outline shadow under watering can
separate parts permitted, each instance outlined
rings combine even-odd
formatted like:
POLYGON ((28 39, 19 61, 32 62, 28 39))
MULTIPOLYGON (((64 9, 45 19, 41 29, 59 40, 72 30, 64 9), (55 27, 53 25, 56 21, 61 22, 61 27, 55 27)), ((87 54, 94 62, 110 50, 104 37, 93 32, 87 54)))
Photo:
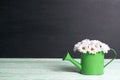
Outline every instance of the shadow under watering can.
POLYGON ((104 72, 104 68, 114 60, 117 56, 117 54, 115 50, 111 48, 110 49, 112 52, 113 50, 114 55, 113 59, 112 59, 107 63, 104 65, 104 54, 105 56, 104 52, 100 51, 102 52, 96 52, 96 54, 90 54, 89 52, 85 53, 81 53, 81 63, 80 63, 75 60, 70 56, 69 52, 64 56, 63 60, 65 60, 69 61, 75 65, 80 71, 81 74, 88 75, 102 75, 104 72))

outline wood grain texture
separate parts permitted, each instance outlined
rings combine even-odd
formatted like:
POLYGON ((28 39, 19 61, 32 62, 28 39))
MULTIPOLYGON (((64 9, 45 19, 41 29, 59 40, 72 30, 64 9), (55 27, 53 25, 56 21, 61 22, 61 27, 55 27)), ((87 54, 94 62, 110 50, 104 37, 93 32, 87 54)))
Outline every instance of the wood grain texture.
MULTIPOLYGON (((0 80, 120 80, 120 59, 117 59, 115 60, 109 65, 105 68, 104 73, 103 75, 95 76, 88 76, 79 74, 79 70, 74 67, 71 63, 64 61, 66 62, 61 61, 63 60, 59 58, 60 59, 54 58, 0 58, 0 80)), ((107 60, 106 58, 105 63, 108 62, 108 58, 107 60)))

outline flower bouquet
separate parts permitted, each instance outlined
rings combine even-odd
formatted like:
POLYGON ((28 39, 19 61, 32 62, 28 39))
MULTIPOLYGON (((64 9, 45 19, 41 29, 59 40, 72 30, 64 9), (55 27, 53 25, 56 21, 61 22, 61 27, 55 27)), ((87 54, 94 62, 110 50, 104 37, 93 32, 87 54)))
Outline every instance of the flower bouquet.
POLYGON ((76 45, 75 43, 74 50, 74 51, 78 51, 83 53, 96 54, 98 52, 108 53, 108 52, 110 49, 110 47, 106 44, 98 40, 94 40, 84 39, 86 40, 82 40, 82 41, 77 43, 76 45))

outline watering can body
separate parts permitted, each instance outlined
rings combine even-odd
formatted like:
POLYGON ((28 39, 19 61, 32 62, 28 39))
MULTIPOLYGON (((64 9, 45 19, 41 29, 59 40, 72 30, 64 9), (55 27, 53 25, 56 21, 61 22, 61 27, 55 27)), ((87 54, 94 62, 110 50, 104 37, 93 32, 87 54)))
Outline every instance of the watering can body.
POLYGON ((104 67, 105 67, 110 63, 114 60, 113 59, 117 58, 116 57, 116 53, 114 49, 110 49, 114 52, 114 58, 108 62, 108 63, 104 65, 104 53, 102 52, 97 52, 96 54, 82 53, 81 54, 81 63, 78 62, 71 57, 69 53, 67 53, 63 59, 63 60, 67 60, 71 62, 79 69, 81 74, 88 75, 100 75, 104 73, 104 67))
POLYGON ((82 69, 81 67, 80 72, 81 74, 92 75, 98 75, 103 74, 104 70, 103 72, 104 68, 104 53, 100 52, 99 52, 94 55, 88 54, 90 53, 85 54, 81 54, 81 63, 82 69))

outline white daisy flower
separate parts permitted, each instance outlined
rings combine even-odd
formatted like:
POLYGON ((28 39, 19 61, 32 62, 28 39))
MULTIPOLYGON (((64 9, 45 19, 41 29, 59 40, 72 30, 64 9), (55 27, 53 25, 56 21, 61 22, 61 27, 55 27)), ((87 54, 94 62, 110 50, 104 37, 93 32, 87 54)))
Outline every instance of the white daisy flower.
POLYGON ((91 41, 95 46, 96 47, 98 52, 102 51, 101 46, 102 42, 101 42, 98 40, 91 40, 91 41))
POLYGON ((83 44, 78 47, 78 51, 83 53, 87 53, 88 47, 87 48, 86 44, 83 44))
POLYGON ((96 44, 95 47, 96 47, 98 52, 101 52, 102 50, 100 44, 96 44))
POLYGON ((78 49, 81 44, 81 42, 78 42, 78 43, 74 45, 74 50, 73 48, 74 52, 78 50, 78 49))
POLYGON ((101 48, 104 53, 108 53, 108 52, 110 49, 111 48, 107 45, 108 44, 102 43, 101 48))
POLYGON ((92 54, 96 54, 97 51, 98 53, 97 49, 94 44, 90 44, 88 47, 88 52, 92 54))

